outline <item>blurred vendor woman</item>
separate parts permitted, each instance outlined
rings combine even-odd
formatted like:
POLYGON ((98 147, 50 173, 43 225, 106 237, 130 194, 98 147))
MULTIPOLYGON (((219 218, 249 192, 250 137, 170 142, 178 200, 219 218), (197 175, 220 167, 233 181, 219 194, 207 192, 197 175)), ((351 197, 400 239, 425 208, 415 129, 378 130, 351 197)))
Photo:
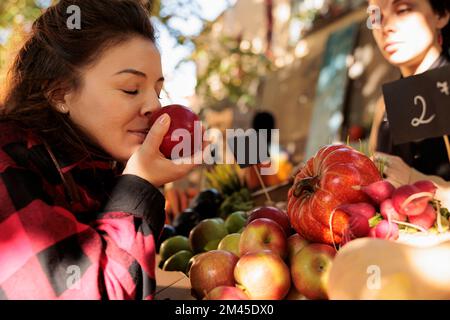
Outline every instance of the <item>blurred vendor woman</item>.
MULTIPOLYGON (((450 63, 450 27, 449 23, 450 11, 450 1, 445 0, 369 0, 369 4, 378 9, 372 10, 373 35, 382 54, 389 63, 399 69, 402 78, 413 76, 435 68, 443 67, 450 63)), ((377 151, 376 157, 386 159, 385 174, 390 181, 397 185, 406 184, 423 179, 430 179, 442 186, 446 186, 446 181, 450 181, 450 164, 443 137, 433 138, 396 145, 393 142, 385 110, 384 101, 379 101, 375 114, 370 140, 370 147, 372 151, 377 151)))
POLYGON ((186 164, 177 165, 161 156, 159 147, 170 123, 170 117, 162 115, 150 129, 149 115, 161 107, 159 98, 164 82, 160 55, 155 44, 154 30, 149 19, 148 10, 137 0, 62 0, 49 8, 34 22, 32 30, 16 58, 10 74, 9 87, 0 116, 0 299, 152 299, 156 290, 155 275, 155 244, 165 223, 164 198, 158 188, 164 184, 182 177, 194 166, 186 164), (68 28, 67 8, 77 5, 81 14, 80 28, 68 28))

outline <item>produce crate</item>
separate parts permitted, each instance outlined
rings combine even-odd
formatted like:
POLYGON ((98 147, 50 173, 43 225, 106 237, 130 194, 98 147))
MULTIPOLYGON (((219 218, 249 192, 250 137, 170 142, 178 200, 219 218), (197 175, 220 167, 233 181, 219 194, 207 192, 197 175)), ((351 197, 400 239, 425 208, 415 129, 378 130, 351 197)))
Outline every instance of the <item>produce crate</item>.
MULTIPOLYGON (((292 181, 287 181, 280 184, 273 186, 267 188, 266 190, 272 200, 277 206, 282 208, 286 206, 288 191, 292 185, 292 181)), ((264 191, 262 189, 255 192, 251 195, 254 202, 254 206, 256 207, 260 206, 267 205, 267 198, 264 191)))

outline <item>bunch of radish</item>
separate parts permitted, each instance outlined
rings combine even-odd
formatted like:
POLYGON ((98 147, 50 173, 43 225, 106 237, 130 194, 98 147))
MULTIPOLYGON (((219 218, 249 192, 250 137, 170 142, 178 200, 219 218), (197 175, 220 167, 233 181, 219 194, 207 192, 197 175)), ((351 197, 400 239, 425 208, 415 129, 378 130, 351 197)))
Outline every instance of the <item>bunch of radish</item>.
POLYGON ((371 201, 351 204, 344 204, 335 209, 340 210, 346 213, 349 217, 349 227, 347 231, 344 235, 342 245, 353 239, 367 236, 371 237, 395 240, 399 237, 399 226, 409 227, 425 232, 437 223, 439 227, 441 222, 438 218, 438 214, 432 204, 437 188, 433 182, 426 180, 419 181, 413 184, 402 186, 396 189, 391 183, 385 180, 381 180, 370 185, 361 187, 362 191, 367 194, 371 201))

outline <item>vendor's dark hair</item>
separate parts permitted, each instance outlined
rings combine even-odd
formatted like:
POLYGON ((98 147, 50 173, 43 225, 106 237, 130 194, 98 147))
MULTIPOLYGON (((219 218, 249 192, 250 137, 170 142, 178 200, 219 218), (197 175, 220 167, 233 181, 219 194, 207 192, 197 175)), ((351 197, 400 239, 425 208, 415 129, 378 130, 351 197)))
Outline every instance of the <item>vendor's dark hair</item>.
MULTIPOLYGON (((440 14, 450 13, 450 1, 448 0, 429 0, 430 3, 434 11, 440 14)), ((450 57, 450 22, 447 26, 442 29, 443 41, 444 39, 443 45, 443 49, 446 54, 450 57)))
POLYGON ((58 112, 55 107, 62 99, 67 90, 75 91, 81 87, 82 81, 79 70, 94 63, 106 49, 123 42, 136 35, 141 36, 154 42, 155 36, 150 20, 148 1, 138 0, 60 0, 58 3, 48 8, 33 24, 31 32, 16 57, 8 76, 8 87, 3 105, 0 111, 0 119, 13 121, 24 129, 30 129, 48 142, 83 158, 87 156, 99 156, 110 160, 114 160, 97 146, 71 121, 70 116, 58 112), (79 7, 81 28, 69 28, 68 19, 72 14, 68 14, 68 8, 74 5, 79 7))

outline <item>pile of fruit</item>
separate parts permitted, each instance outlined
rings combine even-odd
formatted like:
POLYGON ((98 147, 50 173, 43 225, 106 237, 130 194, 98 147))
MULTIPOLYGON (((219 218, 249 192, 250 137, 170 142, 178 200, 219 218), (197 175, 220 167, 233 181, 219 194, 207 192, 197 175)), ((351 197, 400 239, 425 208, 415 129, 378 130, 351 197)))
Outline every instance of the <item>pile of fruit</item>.
MULTIPOLYGON (((262 207, 247 211, 236 211, 224 219, 216 217, 202 220, 189 232, 189 237, 179 235, 168 239, 161 244, 161 268, 168 271, 181 271, 190 277, 192 295, 198 299, 255 299, 259 300, 282 299, 326 299, 330 297, 342 297, 346 284, 339 280, 345 270, 351 270, 351 263, 359 263, 358 276, 362 277, 360 282, 365 286, 367 274, 367 264, 361 262, 364 257, 364 247, 355 255, 347 254, 359 241, 374 242, 374 246, 380 246, 379 242, 388 247, 403 234, 443 232, 448 230, 450 214, 436 199, 436 186, 430 181, 420 181, 396 188, 382 177, 376 165, 365 155, 347 146, 335 145, 324 147, 300 169, 288 194, 287 212, 275 207, 262 207), (370 237, 380 238, 373 241, 370 237)), ((367 252, 366 256, 372 255, 370 261, 380 260, 376 264, 383 265, 386 252, 367 252)), ((403 286, 394 281, 387 284, 403 290, 403 286)), ((398 266, 405 263, 403 256, 398 254, 398 266)), ((408 250, 399 247, 404 253, 408 250)), ((349 277, 354 275, 348 271, 349 277)))
POLYGON ((207 219, 202 221, 190 232, 189 237, 177 236, 167 239, 162 243, 160 251, 161 262, 160 267, 167 271, 183 271, 189 276, 192 289, 192 295, 198 299, 293 299, 305 298, 314 299, 326 299, 326 280, 335 252, 332 246, 324 244, 311 244, 291 229, 288 215, 283 210, 273 207, 259 207, 246 214, 240 211, 233 213, 224 221, 219 218, 207 219))

